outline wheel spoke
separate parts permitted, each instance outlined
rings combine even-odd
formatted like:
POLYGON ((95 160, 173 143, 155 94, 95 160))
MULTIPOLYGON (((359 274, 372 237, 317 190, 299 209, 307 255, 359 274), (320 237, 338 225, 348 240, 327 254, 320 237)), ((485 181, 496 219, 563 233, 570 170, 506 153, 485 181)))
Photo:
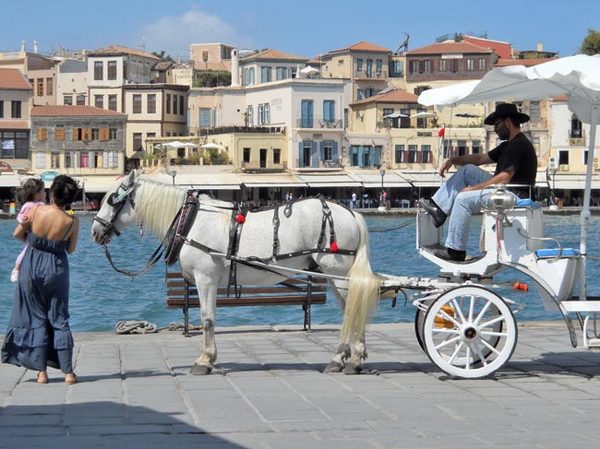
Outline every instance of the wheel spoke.
POLYGON ((503 337, 507 337, 508 335, 507 333, 490 331, 479 331, 480 335, 491 336, 503 337))
POLYGON ((505 319, 503 315, 500 315, 495 318, 491 320, 480 325, 479 324, 479 328, 484 328, 492 326, 492 325, 504 320, 505 319))
POLYGON ((461 339, 460 335, 457 335, 457 336, 450 339, 445 340, 440 343, 440 344, 435 346, 435 349, 439 350, 440 349, 461 339))
POLYGON ((460 334, 460 330, 456 329, 440 328, 434 328, 433 330, 432 328, 432 333, 441 334, 451 334, 455 335, 460 334))
POLYGON ((478 325, 479 322, 483 317, 492 303, 489 301, 488 301, 479 313, 477 317, 474 322, 475 325, 478 325))
POLYGON ((470 370, 471 356, 471 350, 469 346, 470 345, 466 345, 466 361, 465 368, 466 370, 470 370))
POLYGON ((438 315, 441 315, 443 319, 444 318, 453 323, 456 327, 461 328, 460 323, 459 323, 451 316, 441 309, 438 311, 438 315))
POLYGON ((497 357, 498 355, 499 357, 500 353, 496 348, 489 344, 486 340, 482 339, 481 342, 490 350, 496 354, 497 357))
POLYGON ((466 321, 460 306, 458 304, 456 300, 457 299, 452 299, 452 301, 451 301, 455 309, 458 313, 460 319, 463 324, 466 321))
POLYGON ((462 340, 456 347, 454 352, 448 362, 451 365, 458 354, 464 343, 462 340))
POLYGON ((469 321, 471 321, 473 320, 474 308, 475 303, 475 299, 474 295, 471 295, 470 298, 469 312, 468 317, 469 321))
POLYGON ((487 366, 487 362, 481 350, 481 349, 477 343, 473 343, 472 346, 474 346, 476 350, 476 352, 478 356, 480 361, 482 362, 483 366, 487 366))

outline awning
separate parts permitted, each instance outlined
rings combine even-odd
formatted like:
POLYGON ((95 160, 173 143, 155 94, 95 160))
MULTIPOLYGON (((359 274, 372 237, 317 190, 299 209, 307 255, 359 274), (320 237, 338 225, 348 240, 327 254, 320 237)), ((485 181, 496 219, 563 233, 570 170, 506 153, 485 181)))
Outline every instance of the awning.
POLYGON ((202 190, 240 190, 241 181, 237 175, 232 173, 200 173, 196 174, 186 173, 178 174, 174 168, 175 175, 173 176, 163 172, 150 175, 144 175, 145 178, 158 182, 166 184, 173 184, 187 188, 202 190))
POLYGON ((239 177, 242 184, 249 188, 270 188, 285 187, 289 188, 300 187, 307 187, 307 183, 293 175, 289 175, 275 174, 271 175, 267 174, 260 175, 240 174, 239 177))
POLYGON ((439 187, 443 181, 443 180, 437 172, 400 172, 399 176, 402 176, 411 186, 418 187, 439 187))
POLYGON ((21 175, 17 174, 11 174, 4 173, 0 174, 0 187, 20 187, 21 185, 21 175))
MULTIPOLYGON (((382 179, 381 174, 377 171, 370 171, 366 172, 352 172, 352 176, 364 186, 364 188, 381 188, 382 184, 382 179)), ((395 171, 387 170, 383 177, 383 184, 384 188, 406 188, 411 186, 406 179, 402 178, 400 174, 395 171)))
MULTIPOLYGON (((558 172, 560 173, 556 173, 555 178, 551 174, 549 184, 547 183, 544 185, 556 189, 560 189, 583 190, 585 187, 585 174, 567 174, 558 172)), ((592 180, 591 189, 600 189, 600 176, 592 175, 592 180)))
POLYGON ((303 174, 298 176, 310 187, 313 188, 340 187, 361 187, 363 184, 347 174, 325 174, 321 175, 317 174, 303 174))

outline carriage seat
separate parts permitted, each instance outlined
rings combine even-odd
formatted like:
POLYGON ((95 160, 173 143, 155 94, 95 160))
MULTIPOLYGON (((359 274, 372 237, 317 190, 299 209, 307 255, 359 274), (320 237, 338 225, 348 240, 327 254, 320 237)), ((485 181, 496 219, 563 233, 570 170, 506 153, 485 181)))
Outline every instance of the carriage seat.
POLYGON ((547 248, 543 249, 535 250, 535 254, 538 259, 559 258, 575 257, 579 257, 581 255, 579 250, 572 248, 547 248))

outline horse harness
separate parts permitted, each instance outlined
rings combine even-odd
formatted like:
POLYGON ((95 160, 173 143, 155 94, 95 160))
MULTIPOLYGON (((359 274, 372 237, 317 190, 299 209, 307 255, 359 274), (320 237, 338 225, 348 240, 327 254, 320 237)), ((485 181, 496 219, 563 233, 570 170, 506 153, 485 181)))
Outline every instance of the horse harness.
MULTIPOLYGON (((230 261, 230 266, 227 292, 228 296, 233 285, 235 297, 241 296, 241 287, 237 281, 237 266, 240 264, 260 270, 278 273, 265 266, 258 266, 252 262, 259 262, 267 264, 297 257, 319 253, 326 254, 355 255, 357 251, 339 248, 336 241, 334 223, 331 209, 324 199, 320 198, 323 214, 317 248, 303 250, 287 253, 279 253, 280 244, 279 235, 280 220, 279 216, 281 204, 276 203, 273 207, 273 216, 272 220, 273 230, 272 255, 268 258, 250 257, 242 258, 237 256, 243 228, 249 214, 266 211, 272 208, 250 208, 246 203, 237 202, 231 207, 218 206, 211 204, 210 207, 219 209, 230 210, 231 214, 228 245, 224 257, 230 261), (327 227, 329 230, 329 245, 326 244, 327 227)), ((166 263, 174 263, 178 256, 180 250, 184 244, 209 253, 219 253, 219 251, 193 239, 188 239, 187 235, 201 206, 196 193, 190 190, 185 202, 173 223, 175 232, 168 231, 167 236, 171 235, 171 240, 167 244, 170 249, 167 253, 166 263)), ((287 217, 291 216, 294 203, 303 200, 287 201, 282 213, 287 217)))

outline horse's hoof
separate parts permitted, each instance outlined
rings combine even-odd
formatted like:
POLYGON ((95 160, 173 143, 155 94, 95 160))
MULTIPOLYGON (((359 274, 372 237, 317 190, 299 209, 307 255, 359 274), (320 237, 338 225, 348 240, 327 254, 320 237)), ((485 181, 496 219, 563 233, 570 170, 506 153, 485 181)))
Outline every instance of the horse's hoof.
POLYGON ((335 361, 330 361, 330 362, 326 368, 325 367, 324 373, 338 373, 342 372, 343 366, 339 363, 335 361))
POLYGON ((212 367, 205 365, 195 364, 191 367, 190 372, 190 374, 195 375, 208 375, 212 371, 212 367))
POLYGON ((345 375, 353 375, 360 374, 362 370, 362 366, 352 363, 346 363, 346 364, 343 371, 345 375))

